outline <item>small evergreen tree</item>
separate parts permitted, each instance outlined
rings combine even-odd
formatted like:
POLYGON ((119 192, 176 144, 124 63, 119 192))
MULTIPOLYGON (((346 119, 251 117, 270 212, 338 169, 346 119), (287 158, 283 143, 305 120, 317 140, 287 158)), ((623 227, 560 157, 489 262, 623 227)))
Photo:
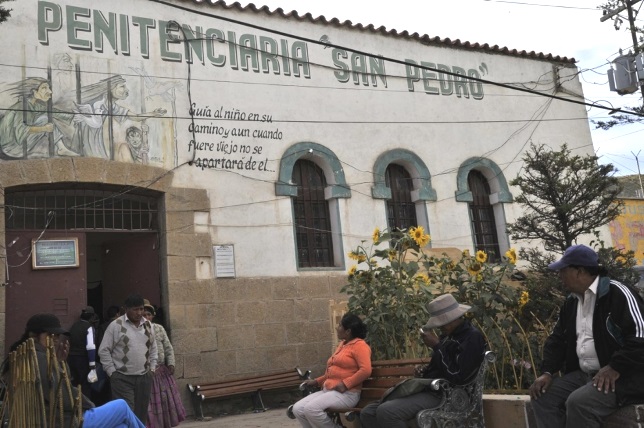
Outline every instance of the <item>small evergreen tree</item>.
POLYGON ((623 203, 617 197, 621 190, 620 182, 612 175, 615 170, 613 165, 598 165, 596 156, 592 155, 581 156, 572 154, 565 143, 558 152, 542 145, 537 146, 532 144, 530 149, 523 157, 524 166, 522 175, 519 175, 509 183, 520 188, 521 194, 514 199, 525 208, 525 214, 517 219, 514 223, 508 224, 508 231, 514 240, 542 240, 547 251, 562 253, 582 235, 595 234, 597 228, 607 224, 618 216, 623 203))
MULTIPOLYGON (((640 277, 633 267, 636 263, 633 252, 605 246, 596 229, 607 224, 618 216, 623 202, 616 197, 622 190, 618 179, 612 175, 615 170, 613 165, 598 165, 596 156, 591 155, 583 156, 572 155, 565 143, 558 152, 541 145, 533 145, 523 158, 524 172, 509 183, 519 187, 522 193, 514 199, 526 208, 526 214, 507 226, 512 239, 541 240, 549 253, 543 253, 539 248, 521 249, 519 253, 520 258, 529 262, 532 271, 538 275, 529 277, 526 284, 532 296, 543 290, 553 290, 559 282, 558 275, 548 271, 547 266, 556 259, 554 253, 563 254, 566 248, 576 243, 577 238, 582 235, 594 235, 600 263, 608 271, 608 276, 626 284, 635 285, 640 277)), ((551 310, 546 304, 542 309, 551 310)))

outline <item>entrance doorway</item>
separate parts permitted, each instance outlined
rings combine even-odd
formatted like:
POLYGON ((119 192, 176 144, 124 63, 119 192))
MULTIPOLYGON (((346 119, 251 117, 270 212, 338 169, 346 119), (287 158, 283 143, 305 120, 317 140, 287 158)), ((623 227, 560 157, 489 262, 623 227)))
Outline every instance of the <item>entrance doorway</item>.
POLYGON ((103 320, 107 308, 112 305, 121 306, 128 295, 136 293, 158 306, 162 303, 158 227, 157 197, 82 189, 68 190, 32 190, 13 192, 6 190, 5 205, 10 208, 5 213, 7 265, 7 284, 5 290, 5 349, 20 338, 29 317, 36 313, 47 312, 56 314, 65 328, 69 328, 79 317, 83 308, 90 304, 103 320), (75 247, 77 262, 60 264, 50 257, 50 265, 34 266, 33 242, 37 242, 46 249, 40 253, 44 260, 48 251, 56 251, 54 244, 61 241, 68 244, 70 249, 75 247), (79 202, 79 192, 84 198, 79 202))

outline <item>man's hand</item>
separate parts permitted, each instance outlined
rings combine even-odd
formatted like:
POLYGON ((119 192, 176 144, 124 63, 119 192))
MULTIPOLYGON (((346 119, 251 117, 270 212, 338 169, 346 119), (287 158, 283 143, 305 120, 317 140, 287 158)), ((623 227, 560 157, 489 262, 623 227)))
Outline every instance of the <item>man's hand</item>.
POLYGON ((547 391, 552 382, 552 375, 545 373, 538 377, 530 387, 529 389, 530 395, 532 399, 537 399, 543 394, 547 391))
POLYGON ((415 377, 420 378, 424 377, 424 375, 428 368, 428 365, 416 365, 414 368, 414 373, 415 377))
POLYGON ((602 391, 606 394, 609 392, 615 392, 615 386, 616 380, 620 377, 620 373, 613 369, 610 365, 606 365, 599 370, 597 374, 593 378, 593 386, 597 388, 598 391, 602 391))
POLYGON ((431 331, 423 331, 421 334, 421 338, 424 344, 429 347, 433 347, 437 345, 440 341, 438 336, 435 334, 433 330, 429 330, 431 331))

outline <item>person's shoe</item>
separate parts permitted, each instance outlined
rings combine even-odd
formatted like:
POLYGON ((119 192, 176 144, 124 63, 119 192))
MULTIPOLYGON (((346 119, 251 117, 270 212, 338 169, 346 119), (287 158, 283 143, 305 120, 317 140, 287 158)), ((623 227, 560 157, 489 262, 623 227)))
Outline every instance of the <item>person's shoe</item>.
POLYGON ((286 414, 288 418, 292 419, 296 419, 294 414, 293 411, 293 405, 290 405, 287 409, 286 414))

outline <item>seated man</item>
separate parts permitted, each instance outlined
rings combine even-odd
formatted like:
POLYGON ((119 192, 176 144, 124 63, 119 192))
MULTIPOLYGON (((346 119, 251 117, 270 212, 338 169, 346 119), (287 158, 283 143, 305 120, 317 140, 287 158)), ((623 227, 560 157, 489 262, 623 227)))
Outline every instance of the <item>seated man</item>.
POLYGON ((585 245, 575 245, 568 248, 560 260, 549 265, 549 269, 558 271, 564 287, 570 293, 560 310, 559 318, 552 332, 545 342, 541 374, 529 388, 538 428, 578 427, 599 428, 603 420, 621 405, 644 401, 644 305, 638 293, 629 287, 605 276, 605 272, 599 266, 597 253, 585 245), (560 371, 564 374, 560 377, 556 375, 560 371))
MULTIPOLYGON (((451 294, 446 294, 436 298, 427 305, 430 315, 428 322, 423 326, 421 335, 423 342, 433 350, 431 362, 426 366, 417 368, 417 376, 425 378, 442 378, 457 384, 466 384, 475 377, 483 360, 486 346, 483 334, 462 317, 472 307, 459 304, 451 294), (433 328, 440 328, 440 337, 434 333, 433 328)), ((436 407, 441 401, 439 394, 428 387, 425 390, 405 397, 371 403, 360 412, 360 420, 363 427, 370 428, 407 428, 407 421, 413 419, 419 411, 436 407)))

